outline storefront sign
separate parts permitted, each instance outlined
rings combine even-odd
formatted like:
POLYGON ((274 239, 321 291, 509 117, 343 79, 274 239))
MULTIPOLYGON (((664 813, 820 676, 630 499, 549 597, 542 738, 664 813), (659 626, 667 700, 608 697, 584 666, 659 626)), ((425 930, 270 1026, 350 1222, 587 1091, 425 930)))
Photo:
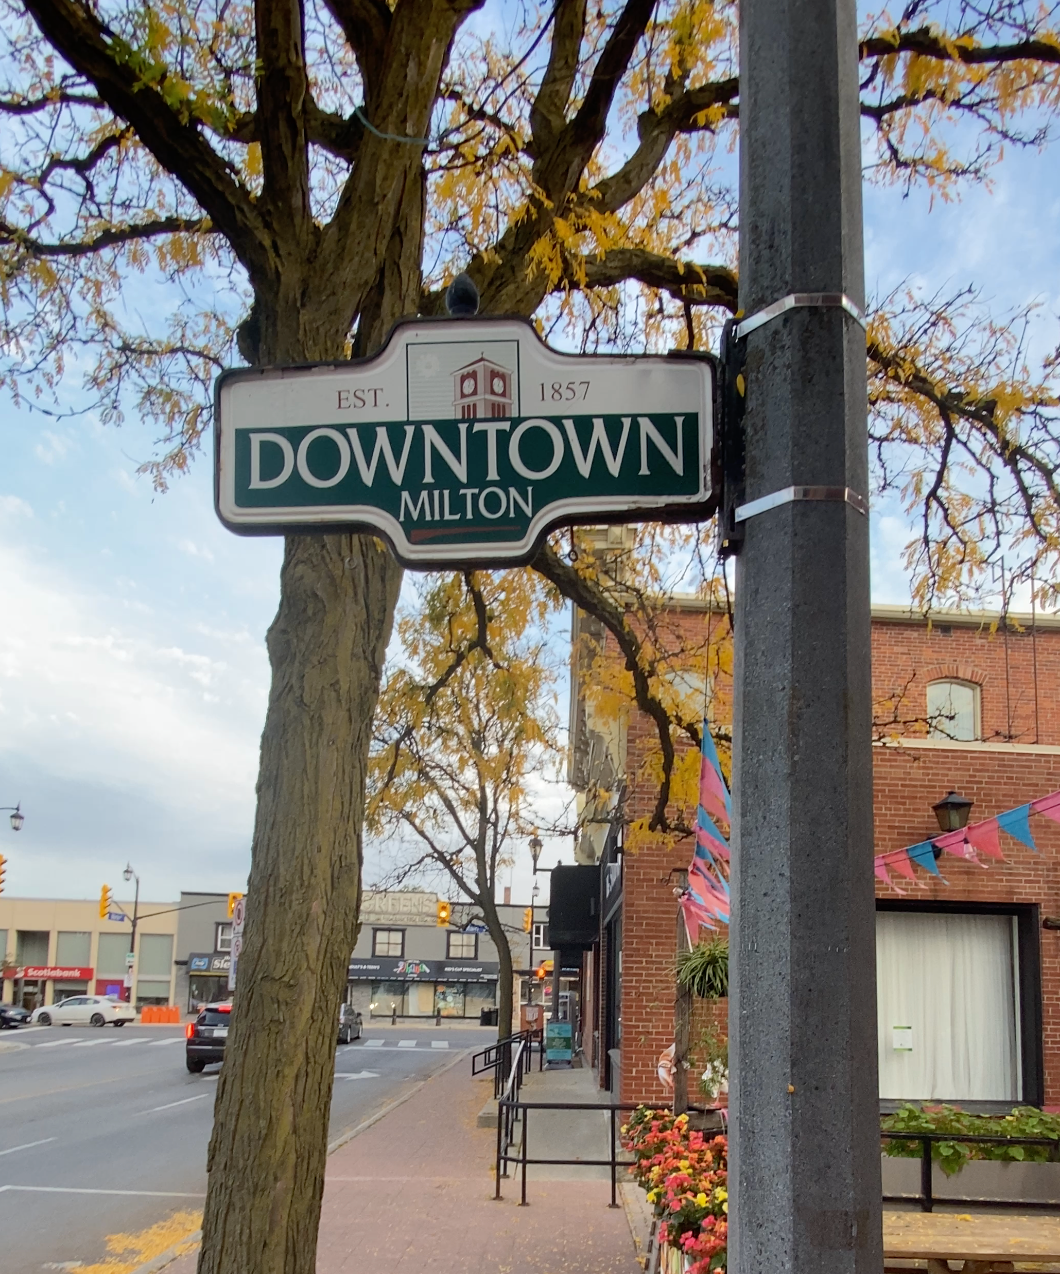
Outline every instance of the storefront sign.
POLYGON ((230 954, 190 954, 188 960, 188 973, 204 973, 216 975, 228 974, 230 966, 230 954))
POLYGON ((424 925, 436 927, 438 894, 421 891, 402 891, 386 892, 367 891, 364 895, 360 916, 362 923, 369 924, 399 923, 403 925, 424 925))
POLYGON ((707 356, 569 356, 548 349, 530 323, 516 318, 401 322, 382 351, 371 359, 305 368, 240 369, 224 372, 217 381, 215 497, 218 514, 228 529, 245 534, 278 534, 291 531, 362 530, 385 537, 402 563, 422 567, 526 561, 551 526, 639 518, 697 520, 707 512, 713 430, 714 366, 707 356))
POLYGON ((14 976, 19 979, 42 980, 57 980, 78 982, 91 980, 94 973, 93 967, 41 966, 27 966, 16 969, 14 976))
POLYGON ((433 960, 429 961, 386 957, 350 961, 348 974, 349 980, 394 981, 475 982, 492 982, 497 980, 499 975, 499 962, 433 960))
POLYGON ((571 1022, 555 1021, 549 1021, 545 1027, 545 1054, 547 1062, 570 1062, 572 1058, 572 1026, 571 1022))

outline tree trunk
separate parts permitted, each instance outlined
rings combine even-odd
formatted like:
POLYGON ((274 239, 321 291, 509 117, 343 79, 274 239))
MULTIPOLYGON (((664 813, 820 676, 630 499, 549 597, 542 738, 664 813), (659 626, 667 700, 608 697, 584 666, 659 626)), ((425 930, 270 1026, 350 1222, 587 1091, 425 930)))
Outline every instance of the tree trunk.
POLYGON ((366 758, 381 672, 402 574, 381 542, 363 534, 287 537, 279 611, 267 637, 273 677, 262 743, 252 867, 248 889, 247 921, 226 1062, 218 1086, 199 1274, 313 1274, 334 1069, 338 1008, 357 931, 366 758))
POLYGON ((509 941, 495 904, 489 895, 484 890, 481 895, 484 921, 498 953, 498 1039, 504 1039, 512 1034, 513 1020, 513 966, 509 941))

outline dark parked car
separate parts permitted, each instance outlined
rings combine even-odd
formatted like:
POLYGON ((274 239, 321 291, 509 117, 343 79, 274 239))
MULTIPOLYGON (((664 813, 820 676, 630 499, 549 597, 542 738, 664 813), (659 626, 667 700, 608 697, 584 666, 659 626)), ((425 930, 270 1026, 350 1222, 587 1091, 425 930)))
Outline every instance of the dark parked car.
POLYGON ((360 1012, 354 1009, 350 1005, 343 1003, 340 1008, 338 1031, 338 1043, 348 1044, 361 1037, 362 1029, 362 1016, 360 1012))
POLYGON ((232 1003, 214 1003, 203 1006, 194 1022, 188 1023, 186 1029, 186 1063, 188 1071, 194 1073, 201 1072, 207 1064, 223 1062, 231 1015, 232 1003))
POLYGON ((0 1029, 15 1028, 27 1024, 31 1016, 30 1012, 21 1006, 12 1004, 0 1003, 0 1029))

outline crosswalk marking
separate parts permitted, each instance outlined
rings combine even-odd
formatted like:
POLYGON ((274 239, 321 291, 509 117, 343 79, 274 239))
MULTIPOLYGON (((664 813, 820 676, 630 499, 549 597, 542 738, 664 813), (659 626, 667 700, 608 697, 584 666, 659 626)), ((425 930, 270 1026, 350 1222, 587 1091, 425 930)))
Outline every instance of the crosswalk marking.
POLYGON ((85 1040, 74 1043, 73 1047, 92 1047, 100 1045, 110 1044, 113 1041, 101 1040, 85 1040))
POLYGON ((150 1045, 155 1047, 176 1044, 180 1044, 184 1042, 184 1037, 180 1036, 159 1040, 150 1041, 150 1045))
POLYGON ((125 1039, 111 1042, 111 1046, 116 1047, 130 1046, 136 1044, 148 1042, 147 1037, 135 1037, 133 1038, 125 1039))
POLYGON ((73 1041, 68 1039, 61 1039, 59 1040, 51 1040, 46 1042, 42 1042, 36 1045, 36 1047, 44 1048, 45 1047, 52 1047, 74 1043, 73 1041))
POLYGON ((431 1042, 431 1047, 437 1049, 449 1049, 449 1041, 445 1040, 435 1040, 431 1042))
POLYGON ((385 1042, 383 1039, 372 1039, 364 1041, 364 1047, 383 1047, 385 1042))
POLYGON ((398 1048, 415 1048, 417 1043, 416 1039, 406 1039, 404 1040, 398 1040, 398 1048))

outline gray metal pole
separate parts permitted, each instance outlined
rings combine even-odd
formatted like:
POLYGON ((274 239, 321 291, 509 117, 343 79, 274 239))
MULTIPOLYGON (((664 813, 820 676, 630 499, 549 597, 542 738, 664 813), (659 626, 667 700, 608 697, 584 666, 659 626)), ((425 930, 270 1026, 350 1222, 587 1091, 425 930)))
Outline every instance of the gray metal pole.
MULTIPOLYGON (((746 520, 736 590, 734 900, 731 940, 730 1056, 732 1061, 729 1268, 735 1274, 878 1274, 882 1267, 880 1152, 876 1047, 867 517, 843 498, 789 500, 746 520)), ((746 317, 793 293, 836 293, 864 305, 856 14, 854 0, 742 0, 740 14, 740 302, 746 317)), ((746 335, 746 503, 799 485, 867 491, 865 336, 857 321, 837 305, 795 308, 746 335)))

